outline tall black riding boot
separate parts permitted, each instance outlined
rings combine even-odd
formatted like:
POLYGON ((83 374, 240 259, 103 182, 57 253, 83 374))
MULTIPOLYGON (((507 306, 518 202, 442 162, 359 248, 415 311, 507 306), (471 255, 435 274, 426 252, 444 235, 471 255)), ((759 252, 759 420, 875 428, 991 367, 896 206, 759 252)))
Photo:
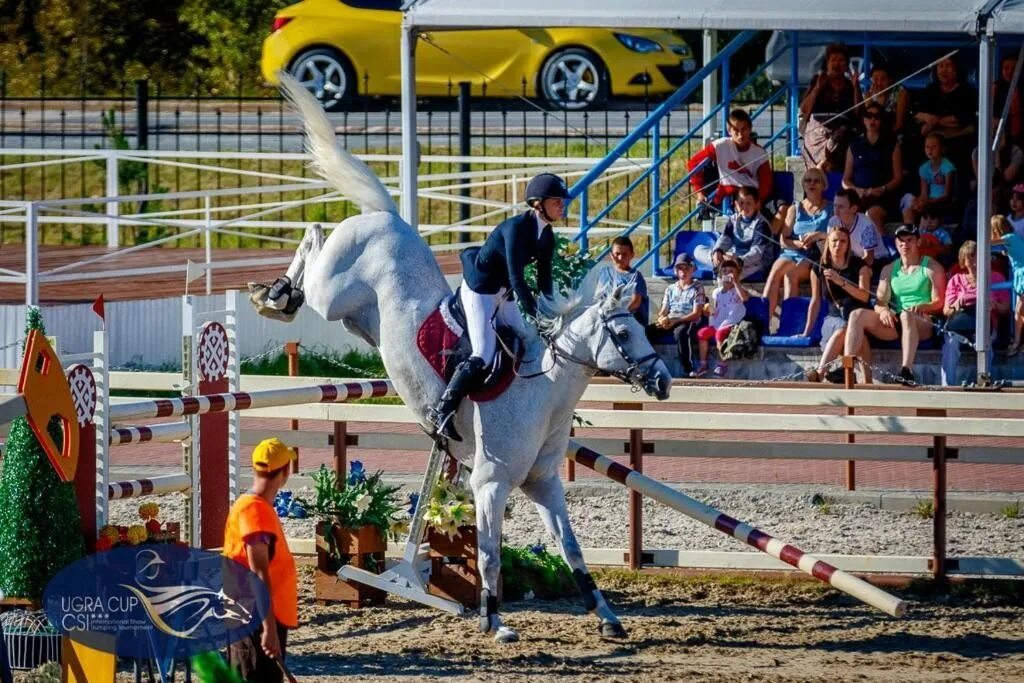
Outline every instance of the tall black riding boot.
POLYGON ((457 367, 446 389, 435 406, 427 410, 427 419, 434 425, 436 434, 443 436, 449 440, 462 441, 462 437, 457 432, 454 425, 454 418, 461 401, 469 392, 481 377, 486 368, 486 363, 481 357, 472 356, 457 367))

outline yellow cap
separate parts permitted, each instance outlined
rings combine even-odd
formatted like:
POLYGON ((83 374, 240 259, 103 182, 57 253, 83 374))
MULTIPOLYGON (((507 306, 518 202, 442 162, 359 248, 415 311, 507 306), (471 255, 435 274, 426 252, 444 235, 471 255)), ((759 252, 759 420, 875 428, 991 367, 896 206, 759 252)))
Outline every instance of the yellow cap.
POLYGON ((271 438, 261 441, 254 449, 252 455, 252 465, 254 470, 265 473, 274 471, 297 459, 297 455, 293 449, 287 446, 277 438, 271 438))

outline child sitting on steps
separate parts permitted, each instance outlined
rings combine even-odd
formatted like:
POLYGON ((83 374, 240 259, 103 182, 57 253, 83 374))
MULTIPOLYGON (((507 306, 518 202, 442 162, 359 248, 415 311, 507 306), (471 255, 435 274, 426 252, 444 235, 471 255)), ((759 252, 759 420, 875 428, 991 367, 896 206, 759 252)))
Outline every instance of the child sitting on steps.
MULTIPOLYGON (((697 332, 699 355, 700 359, 698 367, 690 373, 690 377, 702 377, 708 373, 708 355, 710 339, 714 338, 719 346, 727 338, 732 327, 744 319, 746 312, 745 302, 749 297, 749 293, 740 283, 741 266, 733 258, 727 257, 721 262, 720 271, 719 286, 712 292, 709 315, 709 324, 697 332)), ((726 363, 721 358, 713 371, 716 377, 724 377, 728 370, 726 363)))

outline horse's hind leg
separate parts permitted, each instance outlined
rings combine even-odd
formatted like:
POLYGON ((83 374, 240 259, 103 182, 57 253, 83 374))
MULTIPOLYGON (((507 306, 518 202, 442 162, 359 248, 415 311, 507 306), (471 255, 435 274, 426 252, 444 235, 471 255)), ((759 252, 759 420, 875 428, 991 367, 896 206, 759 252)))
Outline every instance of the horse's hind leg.
POLYGON ((552 474, 537 480, 525 482, 520 488, 534 503, 545 526, 559 547, 564 558, 572 570, 573 576, 581 593, 585 608, 599 617, 601 635, 611 637, 625 637, 627 633, 597 587, 586 566, 577 540, 571 526, 565 501, 564 489, 557 474, 552 474))
POLYGON ((500 552, 502 523, 510 490, 508 485, 482 474, 483 467, 479 468, 475 467, 471 479, 476 509, 479 566, 483 586, 480 598, 480 630, 485 633, 494 633, 497 642, 513 642, 519 639, 518 633, 504 625, 497 611, 498 582, 500 578, 501 559, 500 552))
POLYGON ((259 283, 249 283, 250 299, 260 314, 269 317, 287 322, 291 321, 306 299, 302 287, 306 271, 319 254, 324 242, 323 233, 320 224, 313 224, 306 232, 296 251, 292 261, 285 275, 279 278, 270 286, 259 283))

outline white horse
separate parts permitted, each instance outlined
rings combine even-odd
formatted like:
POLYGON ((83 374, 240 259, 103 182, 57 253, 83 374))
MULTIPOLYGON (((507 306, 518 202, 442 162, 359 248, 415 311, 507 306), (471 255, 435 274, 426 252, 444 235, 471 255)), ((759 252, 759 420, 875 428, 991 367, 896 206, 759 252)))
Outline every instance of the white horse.
MULTIPOLYGON (((566 453, 574 409, 592 376, 601 369, 663 400, 668 397, 672 375, 646 339, 644 329, 626 309, 634 288, 630 285, 589 295, 595 300, 546 301, 546 306, 560 308, 542 324, 551 341, 546 348, 538 336, 528 345, 525 358, 534 359, 519 374, 547 370, 533 378, 517 377, 501 396, 484 404, 463 400, 455 422, 465 441, 449 443, 452 455, 472 470, 470 482, 475 499, 482 584, 480 627, 501 642, 518 639, 516 632, 503 625, 494 605, 499 575, 502 524, 509 492, 517 486, 532 500, 578 583, 587 609, 599 616, 602 635, 624 638, 625 631, 592 580, 570 524, 559 472, 566 453)), ((318 226, 308 229, 286 274, 294 288, 304 290, 305 302, 327 320, 339 322, 379 350, 384 366, 408 408, 425 420, 426 409, 434 404, 446 386, 416 347, 417 329, 451 291, 425 241, 399 216, 393 200, 372 170, 336 145, 334 130, 317 102, 294 81, 285 78, 282 88, 303 116, 314 169, 361 207, 362 213, 342 221, 325 241, 318 226)), ((278 304, 268 300, 266 289, 256 289, 251 298, 261 313, 273 315, 278 304)))

